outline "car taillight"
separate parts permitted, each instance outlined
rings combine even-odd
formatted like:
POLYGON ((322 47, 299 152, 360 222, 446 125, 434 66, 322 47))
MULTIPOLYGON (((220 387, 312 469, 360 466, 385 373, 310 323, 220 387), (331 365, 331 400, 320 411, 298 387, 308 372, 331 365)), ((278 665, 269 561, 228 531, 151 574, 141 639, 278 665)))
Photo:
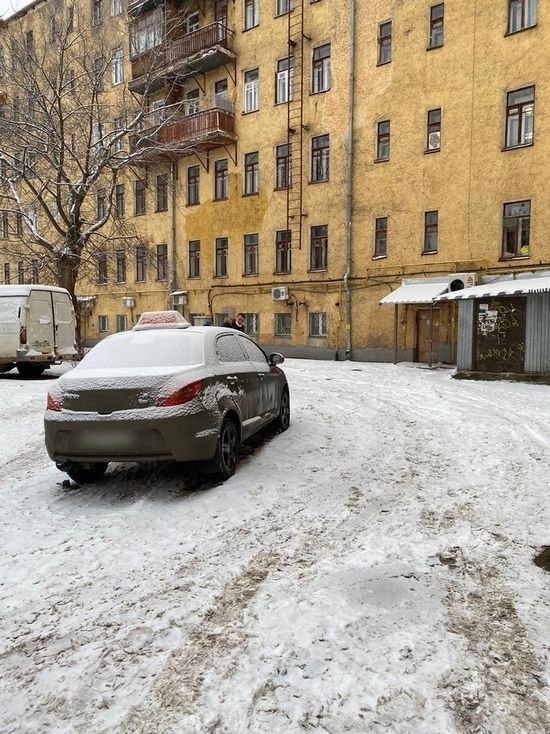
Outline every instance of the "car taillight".
POLYGON ((47 409, 54 411, 61 411, 63 402, 61 391, 53 389, 47 393, 47 409))
POLYGON ((25 326, 20 326, 20 332, 19 336, 20 342, 21 345, 26 344, 27 340, 27 330, 25 326))
POLYGON ((199 394, 202 390, 202 382, 199 380, 177 389, 167 395, 160 395, 157 401, 157 406, 177 406, 189 402, 199 394))

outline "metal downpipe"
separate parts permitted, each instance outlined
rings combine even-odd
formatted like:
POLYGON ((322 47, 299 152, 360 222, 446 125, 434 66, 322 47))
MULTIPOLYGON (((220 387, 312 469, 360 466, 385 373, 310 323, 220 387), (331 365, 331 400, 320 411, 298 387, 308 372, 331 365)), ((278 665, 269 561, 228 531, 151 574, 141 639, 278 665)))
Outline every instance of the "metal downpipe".
POLYGON ((352 264, 352 201, 354 142, 354 117, 355 95, 355 25, 356 5, 355 0, 350 0, 350 66, 349 89, 349 119, 347 165, 346 214, 346 271, 343 278, 343 282, 345 293, 345 316, 346 344, 345 359, 352 359, 351 316, 351 294, 349 282, 352 264))

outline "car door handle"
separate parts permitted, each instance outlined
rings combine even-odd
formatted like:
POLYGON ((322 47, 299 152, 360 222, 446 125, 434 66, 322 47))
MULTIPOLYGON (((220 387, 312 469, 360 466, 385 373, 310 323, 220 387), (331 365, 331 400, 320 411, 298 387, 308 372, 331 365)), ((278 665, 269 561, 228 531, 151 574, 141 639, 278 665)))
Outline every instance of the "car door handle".
POLYGON ((233 384, 238 382, 238 377, 235 375, 230 375, 226 377, 228 382, 233 384))

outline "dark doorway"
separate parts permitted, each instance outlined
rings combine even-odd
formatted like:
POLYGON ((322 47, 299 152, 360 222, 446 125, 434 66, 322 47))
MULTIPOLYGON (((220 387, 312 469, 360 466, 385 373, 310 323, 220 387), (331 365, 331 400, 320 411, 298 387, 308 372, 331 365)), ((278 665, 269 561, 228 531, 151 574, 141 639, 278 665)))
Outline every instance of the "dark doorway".
POLYGON ((439 362, 439 309, 433 309, 433 326, 430 333, 430 309, 420 309, 417 311, 416 322, 417 327, 416 334, 416 361, 424 363, 435 363, 439 362), (432 352, 430 361, 430 337, 432 352))
POLYGON ((525 298, 511 298, 499 297, 476 300, 474 311, 474 358, 476 371, 494 373, 524 373, 525 339, 525 298))

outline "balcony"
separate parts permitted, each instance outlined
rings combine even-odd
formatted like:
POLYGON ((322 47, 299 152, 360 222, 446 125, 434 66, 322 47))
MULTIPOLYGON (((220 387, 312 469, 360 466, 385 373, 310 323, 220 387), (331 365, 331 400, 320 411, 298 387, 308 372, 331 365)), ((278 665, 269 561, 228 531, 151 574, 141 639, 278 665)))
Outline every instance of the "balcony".
POLYGON ((234 45, 234 34, 222 21, 217 21, 181 37, 139 54, 133 54, 131 60, 132 77, 129 86, 130 90, 140 94, 152 92, 162 87, 167 76, 172 80, 181 80, 199 73, 205 73, 235 60, 234 45))
POLYGON ((201 152, 205 152, 226 145, 236 142, 235 127, 235 118, 233 112, 217 107, 187 115, 183 114, 183 104, 167 107, 153 114, 153 120, 155 115, 162 114, 165 120, 143 130, 140 134, 135 136, 133 149, 141 152, 144 160, 150 160, 166 158, 176 158, 201 152))

